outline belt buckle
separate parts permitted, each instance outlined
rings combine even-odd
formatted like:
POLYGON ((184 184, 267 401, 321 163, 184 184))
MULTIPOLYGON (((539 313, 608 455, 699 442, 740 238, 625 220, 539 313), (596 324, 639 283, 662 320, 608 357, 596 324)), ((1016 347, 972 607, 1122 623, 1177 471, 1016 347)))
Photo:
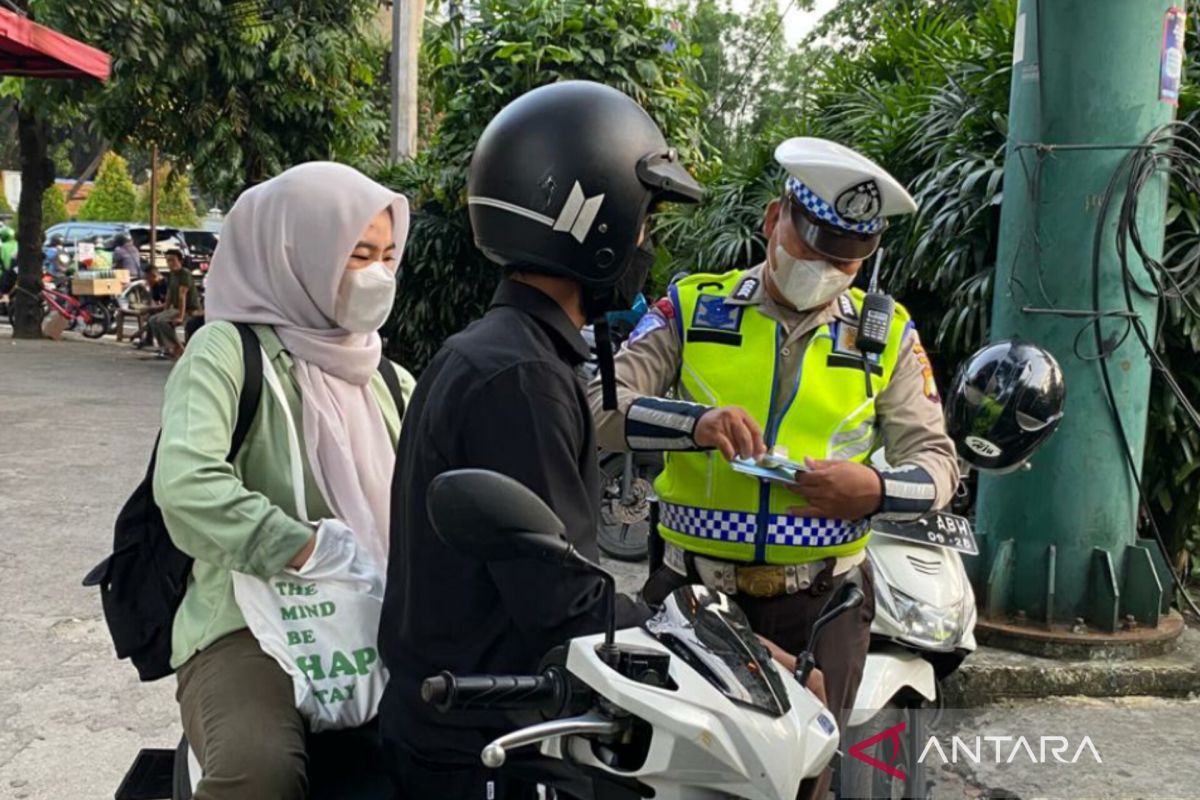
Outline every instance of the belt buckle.
POLYGON ((772 597, 782 595, 786 590, 786 581, 783 575, 783 571, 777 567, 753 567, 739 570, 738 579, 739 588, 747 594, 756 597, 772 597))

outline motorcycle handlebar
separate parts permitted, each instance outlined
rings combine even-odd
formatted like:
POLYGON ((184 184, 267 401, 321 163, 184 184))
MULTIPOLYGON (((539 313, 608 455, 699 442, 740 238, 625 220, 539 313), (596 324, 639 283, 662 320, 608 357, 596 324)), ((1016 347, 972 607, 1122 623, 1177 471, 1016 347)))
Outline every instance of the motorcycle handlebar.
POLYGON ((447 670, 424 680, 421 687, 422 700, 443 712, 454 710, 531 710, 552 713, 565 706, 568 696, 568 684, 564 675, 556 668, 552 667, 540 675, 499 675, 455 676, 447 670))

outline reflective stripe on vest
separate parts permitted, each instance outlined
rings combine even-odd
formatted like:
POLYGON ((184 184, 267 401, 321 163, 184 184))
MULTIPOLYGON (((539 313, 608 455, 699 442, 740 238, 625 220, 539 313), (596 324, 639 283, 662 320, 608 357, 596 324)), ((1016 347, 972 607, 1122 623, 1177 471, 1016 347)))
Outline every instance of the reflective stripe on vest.
MULTIPOLYGON (((660 506, 660 522, 668 528, 694 538, 753 544, 757 523, 757 513, 717 510, 685 506, 662 502, 660 506)), ((768 516, 767 540, 769 545, 786 546, 829 547, 855 541, 866 533, 867 523, 816 517, 801 517, 786 514, 768 516)))
MULTIPOLYGON (((779 387, 787 396, 775 398, 783 328, 755 307, 724 303, 744 274, 737 271, 719 275, 693 275, 672 286, 683 353, 677 392, 681 398, 716 406, 735 405, 744 408, 761 424, 768 446, 783 445, 792 459, 812 458, 865 462, 876 443, 874 399, 867 396, 863 356, 854 346, 856 326, 836 319, 808 335, 794 385, 779 387)), ((665 467, 654 485, 663 507, 659 528, 664 539, 694 553, 732 560, 787 564, 854 554, 866 546, 867 532, 864 523, 792 516, 787 508, 806 504, 803 498, 779 486, 734 472, 719 452, 672 452, 665 454, 665 467)), ((883 355, 866 357, 874 397, 886 388, 896 364, 909 315, 898 305, 883 355)), ((861 308, 862 293, 853 289, 847 296, 854 310, 861 308)))

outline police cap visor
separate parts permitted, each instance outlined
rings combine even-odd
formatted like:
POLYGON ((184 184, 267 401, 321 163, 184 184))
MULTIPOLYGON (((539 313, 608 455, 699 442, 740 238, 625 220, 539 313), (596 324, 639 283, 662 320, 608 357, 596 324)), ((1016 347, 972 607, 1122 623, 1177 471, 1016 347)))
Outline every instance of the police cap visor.
POLYGON ((793 227, 802 240, 818 254, 836 261, 854 261, 866 259, 873 255, 879 246, 882 231, 872 234, 859 233, 838 228, 817 220, 808 210, 788 196, 785 201, 788 206, 793 227))

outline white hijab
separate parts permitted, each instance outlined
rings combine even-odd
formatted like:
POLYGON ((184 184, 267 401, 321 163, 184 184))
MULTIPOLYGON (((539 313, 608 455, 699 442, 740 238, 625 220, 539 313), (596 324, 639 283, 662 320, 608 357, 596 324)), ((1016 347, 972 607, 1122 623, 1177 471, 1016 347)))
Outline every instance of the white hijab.
POLYGON ((341 329, 333 319, 338 290, 348 259, 364 230, 378 212, 391 208, 397 251, 402 251, 407 238, 409 215, 407 199, 346 166, 325 161, 301 164, 243 193, 227 215, 206 281, 206 319, 271 325, 295 361, 294 374, 302 401, 305 446, 315 479, 332 511, 355 531, 357 540, 382 563, 386 554, 394 449, 369 382, 380 361, 381 341, 378 333, 358 334, 341 329))

